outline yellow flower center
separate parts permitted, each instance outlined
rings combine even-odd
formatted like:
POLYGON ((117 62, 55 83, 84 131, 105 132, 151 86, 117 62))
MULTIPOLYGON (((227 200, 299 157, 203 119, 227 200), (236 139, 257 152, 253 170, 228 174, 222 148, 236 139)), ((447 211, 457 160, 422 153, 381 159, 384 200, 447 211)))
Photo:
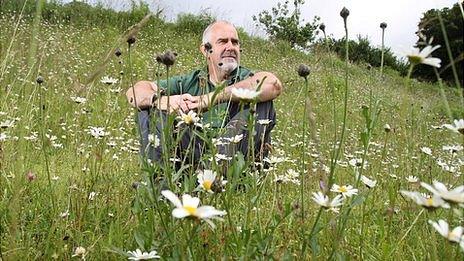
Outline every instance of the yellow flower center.
POLYGON ((425 202, 426 204, 426 206, 432 206, 433 204, 433 199, 431 198, 427 198, 425 202))
POLYGON ((189 115, 184 115, 183 117, 183 121, 187 124, 191 124, 193 122, 193 118, 189 115))
POLYGON ((346 186, 341 186, 339 189, 339 190, 341 193, 345 193, 348 192, 348 188, 347 190, 346 186))
POLYGON ((196 207, 188 206, 184 206, 183 208, 191 215, 195 216, 196 210, 197 208, 196 207))
POLYGON ((213 182, 209 180, 205 181, 204 180, 203 185, 204 189, 208 191, 209 189, 210 191, 213 182))
POLYGON ((423 59, 422 57, 413 55, 409 55, 408 58, 409 62, 412 64, 418 64, 422 63, 423 59))

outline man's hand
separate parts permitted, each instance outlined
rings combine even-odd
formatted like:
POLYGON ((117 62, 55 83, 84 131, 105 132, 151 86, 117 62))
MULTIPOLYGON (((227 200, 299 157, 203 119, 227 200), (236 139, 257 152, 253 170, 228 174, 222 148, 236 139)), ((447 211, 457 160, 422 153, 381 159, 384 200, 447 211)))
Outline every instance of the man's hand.
POLYGON ((129 88, 126 92, 126 96, 128 101, 133 107, 137 107, 140 109, 144 109, 148 108, 152 106, 152 98, 154 94, 155 94, 157 90, 155 85, 152 83, 148 81, 141 81, 136 83, 134 87, 129 88))
POLYGON ((189 94, 181 94, 183 95, 178 95, 164 96, 160 97, 155 104, 156 107, 161 110, 165 111, 169 111, 169 113, 177 111, 181 111, 185 113, 186 113, 190 110, 196 109, 198 107, 196 104, 196 98, 189 94), (168 103, 169 101, 169 105, 168 107, 168 103))

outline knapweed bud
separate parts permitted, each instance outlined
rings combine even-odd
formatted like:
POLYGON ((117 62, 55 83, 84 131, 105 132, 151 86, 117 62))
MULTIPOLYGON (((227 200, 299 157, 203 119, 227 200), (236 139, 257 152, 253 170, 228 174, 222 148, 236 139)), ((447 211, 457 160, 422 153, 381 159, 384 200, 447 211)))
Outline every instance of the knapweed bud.
POLYGON ((344 8, 340 11, 340 15, 345 21, 346 19, 349 15, 350 14, 349 10, 345 7, 342 7, 344 8))
POLYGON ((122 53, 120 49, 121 48, 117 48, 114 54, 118 57, 122 55, 122 53))
POLYGON ((36 179, 36 175, 31 171, 28 171, 26 174, 26 179, 30 182, 34 181, 36 179))
POLYGON ((391 128, 389 124, 388 123, 384 125, 384 130, 387 134, 388 133, 391 131, 391 128))
POLYGON ((300 64, 297 70, 299 76, 304 78, 308 78, 307 77, 310 73, 310 69, 307 65, 303 64, 300 64))
POLYGON ((383 22, 381 23, 380 24, 380 28, 385 29, 387 27, 387 23, 383 22))
POLYGON ((39 75, 36 79, 36 81, 38 84, 42 84, 44 81, 43 77, 39 75))
POLYGON ((177 55, 178 54, 173 52, 169 50, 164 53, 165 54, 160 54, 156 56, 156 61, 159 63, 161 63, 169 67, 170 65, 171 67, 174 63, 177 55))
POLYGON ((136 40, 135 36, 131 35, 127 38, 127 43, 130 45, 134 44, 136 41, 136 40))
POLYGON ((319 25, 319 29, 325 33, 325 25, 326 24, 322 23, 319 25))
POLYGON ((212 53, 212 47, 211 43, 208 42, 204 44, 204 47, 207 52, 212 53))

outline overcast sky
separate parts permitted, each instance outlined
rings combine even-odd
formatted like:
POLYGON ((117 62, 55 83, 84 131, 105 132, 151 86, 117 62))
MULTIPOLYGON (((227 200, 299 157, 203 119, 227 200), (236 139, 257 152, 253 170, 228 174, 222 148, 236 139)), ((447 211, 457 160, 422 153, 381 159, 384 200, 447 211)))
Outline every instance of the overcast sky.
MULTIPOLYGON (((357 35, 367 36, 373 45, 381 46, 381 30, 378 25, 382 22, 386 22, 388 26, 386 30, 385 41, 386 46, 391 47, 395 54, 400 55, 411 48, 418 38, 414 34, 417 29, 417 24, 425 11, 434 8, 451 7, 458 0, 334 0, 306 0, 302 8, 302 18, 311 22, 314 16, 319 16, 326 27, 326 32, 338 39, 344 36, 343 21, 339 14, 344 5, 351 11, 348 19, 349 39, 355 39, 357 35)), ((280 0, 151 0, 144 0, 152 9, 163 8, 165 17, 169 20, 173 20, 180 13, 193 13, 197 14, 205 10, 221 19, 228 20, 238 26, 242 27, 251 34, 258 35, 262 33, 255 27, 252 17, 263 10, 270 10, 280 0)), ((99 1, 115 7, 129 7, 130 0, 90 0, 86 2, 99 1)), ((294 0, 289 0, 291 5, 294 0)))

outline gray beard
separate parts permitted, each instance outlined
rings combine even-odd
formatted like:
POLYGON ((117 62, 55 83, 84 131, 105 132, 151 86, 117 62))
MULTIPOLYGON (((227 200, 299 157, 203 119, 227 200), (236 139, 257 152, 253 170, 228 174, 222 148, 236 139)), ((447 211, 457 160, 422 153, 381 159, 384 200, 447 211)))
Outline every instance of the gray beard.
POLYGON ((222 66, 219 67, 219 70, 222 75, 227 75, 227 76, 238 67, 238 63, 235 61, 233 62, 224 62, 222 66))

